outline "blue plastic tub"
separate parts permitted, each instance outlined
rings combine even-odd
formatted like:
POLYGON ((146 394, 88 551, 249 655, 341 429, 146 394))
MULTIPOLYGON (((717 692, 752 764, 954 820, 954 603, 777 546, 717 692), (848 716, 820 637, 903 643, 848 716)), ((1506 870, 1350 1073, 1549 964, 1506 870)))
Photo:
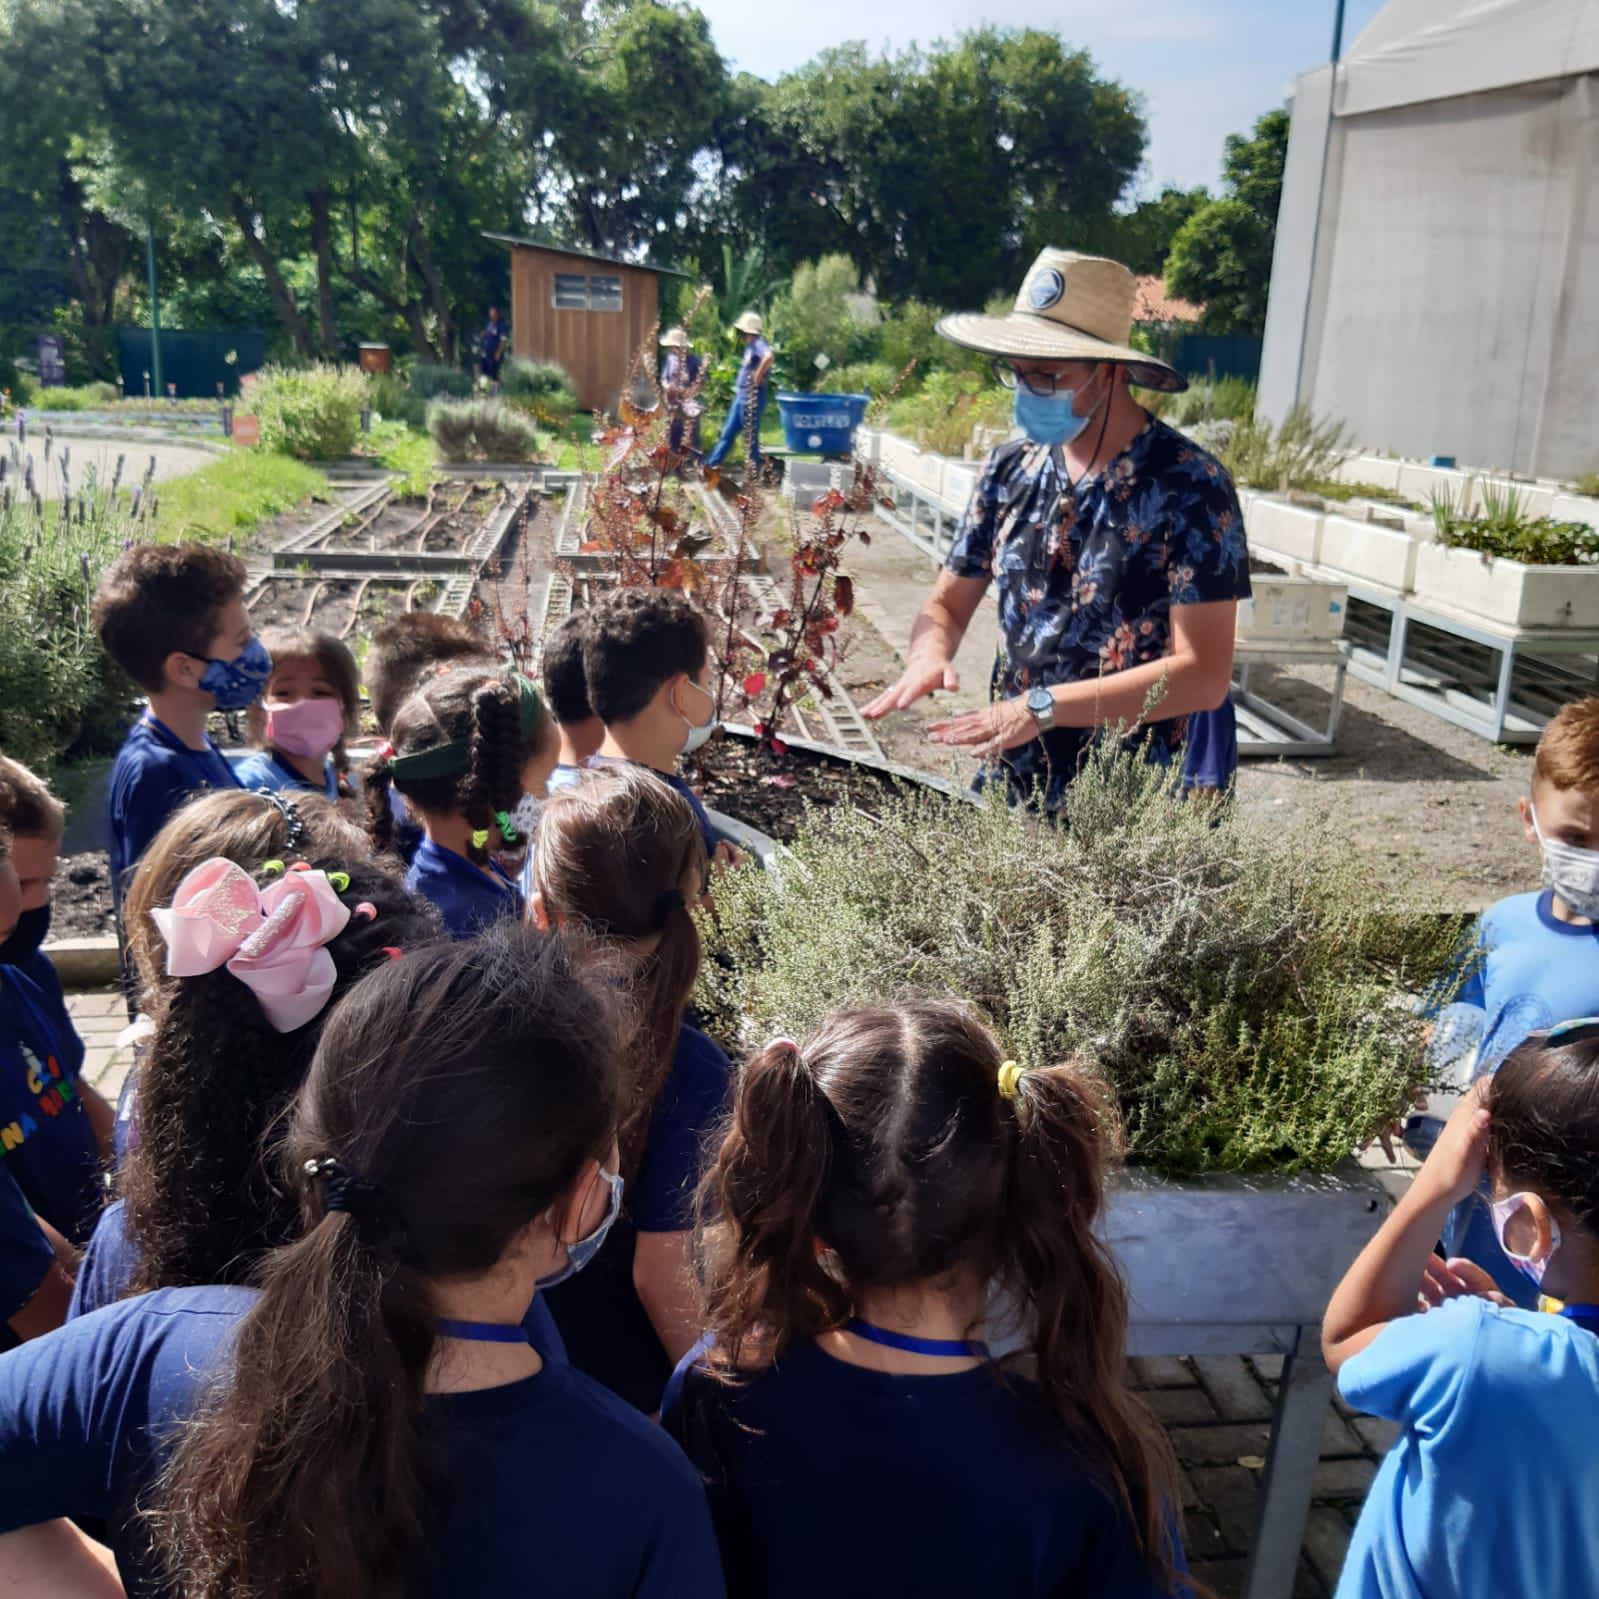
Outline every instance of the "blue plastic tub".
POLYGON ((787 449, 793 453, 847 456, 852 452, 854 432, 863 418, 869 399, 867 394, 824 393, 804 394, 779 392, 776 396, 787 449))

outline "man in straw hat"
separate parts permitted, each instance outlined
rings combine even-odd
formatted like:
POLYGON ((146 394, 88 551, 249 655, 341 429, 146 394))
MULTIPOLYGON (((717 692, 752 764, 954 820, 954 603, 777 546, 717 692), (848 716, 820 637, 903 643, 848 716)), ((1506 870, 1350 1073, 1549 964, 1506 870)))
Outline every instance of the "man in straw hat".
POLYGON ((661 344, 666 352, 659 369, 659 381, 669 417, 668 448, 675 455, 698 455, 700 450, 699 428, 702 411, 698 388, 703 362, 693 351, 690 339, 682 327, 674 325, 662 335, 661 344))
POLYGON ((904 674, 863 710, 873 720, 958 683, 952 661, 990 581, 995 583, 1002 637, 988 708, 932 724, 933 741, 1001 764, 1012 798, 1057 809, 1097 729, 1140 724, 1147 700, 1158 701, 1155 717, 1137 733, 1147 757, 1165 765, 1178 753, 1185 718, 1224 706, 1230 682, 1237 601, 1250 593, 1244 530, 1234 487, 1220 463, 1138 405, 1131 384, 1177 392, 1186 382, 1173 368, 1129 345, 1135 279, 1125 267, 1106 259, 1048 248, 1039 254, 1008 316, 953 315, 937 324, 944 338, 991 355, 1000 381, 1015 392, 1014 417, 1025 436, 1000 446, 990 455, 940 576, 916 620, 904 674))
POLYGON ((747 447, 751 468, 758 468, 762 459, 759 444, 761 421, 767 398, 767 383, 774 357, 770 344, 763 337, 763 319, 754 310, 746 310, 733 325, 743 344, 743 355, 736 379, 732 406, 719 439, 705 461, 708 478, 714 482, 721 463, 741 433, 748 432, 747 447))

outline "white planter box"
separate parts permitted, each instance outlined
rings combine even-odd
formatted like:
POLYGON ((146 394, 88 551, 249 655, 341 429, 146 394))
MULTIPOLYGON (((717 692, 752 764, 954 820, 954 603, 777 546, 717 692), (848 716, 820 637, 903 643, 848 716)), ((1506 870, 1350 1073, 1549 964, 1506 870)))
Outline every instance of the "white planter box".
POLYGON ((854 451, 860 459, 873 466, 878 465, 883 434, 881 429, 863 427, 856 429, 854 451))
POLYGON ((1294 505, 1262 494, 1252 503, 1246 523, 1246 534, 1251 542, 1263 549, 1310 564, 1317 564, 1324 512, 1294 505))
POLYGON ((944 509, 957 517, 963 514, 975 490, 979 475, 979 468, 949 460, 944 465, 941 501, 944 509))
MULTIPOLYGON (((1417 539, 1408 528, 1398 529, 1344 515, 1328 515, 1323 524, 1320 543, 1320 564, 1364 581, 1401 592, 1408 592, 1414 585, 1417 539)), ((1420 519, 1411 519, 1411 526, 1418 524, 1420 519)))
POLYGON ((1486 559, 1477 553, 1424 542, 1417 549, 1415 588, 1417 599, 1468 612, 1513 629, 1599 629, 1599 567, 1528 566, 1506 558, 1486 559))
POLYGON ((1348 458, 1338 467, 1336 475, 1342 481, 1350 483, 1362 483, 1398 493, 1400 472, 1404 463, 1394 458, 1362 454, 1348 458))
POLYGON ((1238 603, 1236 637, 1243 642, 1321 642, 1335 640, 1342 635, 1349 589, 1341 583, 1295 576, 1279 578, 1256 575, 1251 578, 1252 596, 1238 603))
POLYGON ((1406 498, 1415 501, 1424 507, 1430 507, 1434 493, 1447 496, 1453 506, 1474 505, 1476 491, 1474 487, 1476 475, 1459 469, 1435 468, 1412 462, 1405 462, 1400 465, 1398 492, 1406 498))
POLYGON ((881 435, 879 447, 879 462, 883 468, 904 475, 909 467, 918 459, 920 452, 907 441, 891 433, 885 432, 881 435))
POLYGON ((1550 515, 1556 520, 1581 522, 1593 528, 1599 528, 1599 499, 1570 494, 1554 494, 1550 515))
POLYGON ((937 500, 942 492, 945 463, 944 457, 935 454, 916 452, 914 456, 898 469, 904 479, 918 488, 929 499, 937 500))

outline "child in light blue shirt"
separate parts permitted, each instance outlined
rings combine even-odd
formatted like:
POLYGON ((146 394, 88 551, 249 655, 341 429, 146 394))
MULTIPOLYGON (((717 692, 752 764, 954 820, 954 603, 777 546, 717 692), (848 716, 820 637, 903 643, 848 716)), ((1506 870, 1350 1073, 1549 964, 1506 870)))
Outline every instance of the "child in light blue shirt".
POLYGON ((1599 1594, 1599 1239, 1599 1020, 1588 1019, 1527 1040, 1463 1098, 1411 1187, 1336 1290, 1323 1323, 1323 1350, 1347 1404, 1396 1422, 1401 1429, 1369 1493, 1347 1555, 1336 1599, 1478 1599, 1599 1594), (1487 1180, 1492 1227, 1506 1256, 1542 1297, 1540 1311, 1509 1307, 1486 1273, 1466 1259, 1441 1260, 1432 1249, 1449 1209, 1487 1180))

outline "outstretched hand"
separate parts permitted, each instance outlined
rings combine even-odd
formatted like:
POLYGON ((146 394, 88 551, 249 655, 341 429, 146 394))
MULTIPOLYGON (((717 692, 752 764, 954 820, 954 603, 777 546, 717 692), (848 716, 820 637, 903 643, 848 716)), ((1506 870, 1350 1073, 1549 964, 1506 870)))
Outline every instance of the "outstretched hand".
POLYGON ((917 660, 913 657, 908 663, 902 677, 863 707, 861 713, 867 720, 877 720, 892 712, 906 709, 924 697, 941 689, 950 693, 959 689, 958 676, 952 662, 940 659, 917 660))

